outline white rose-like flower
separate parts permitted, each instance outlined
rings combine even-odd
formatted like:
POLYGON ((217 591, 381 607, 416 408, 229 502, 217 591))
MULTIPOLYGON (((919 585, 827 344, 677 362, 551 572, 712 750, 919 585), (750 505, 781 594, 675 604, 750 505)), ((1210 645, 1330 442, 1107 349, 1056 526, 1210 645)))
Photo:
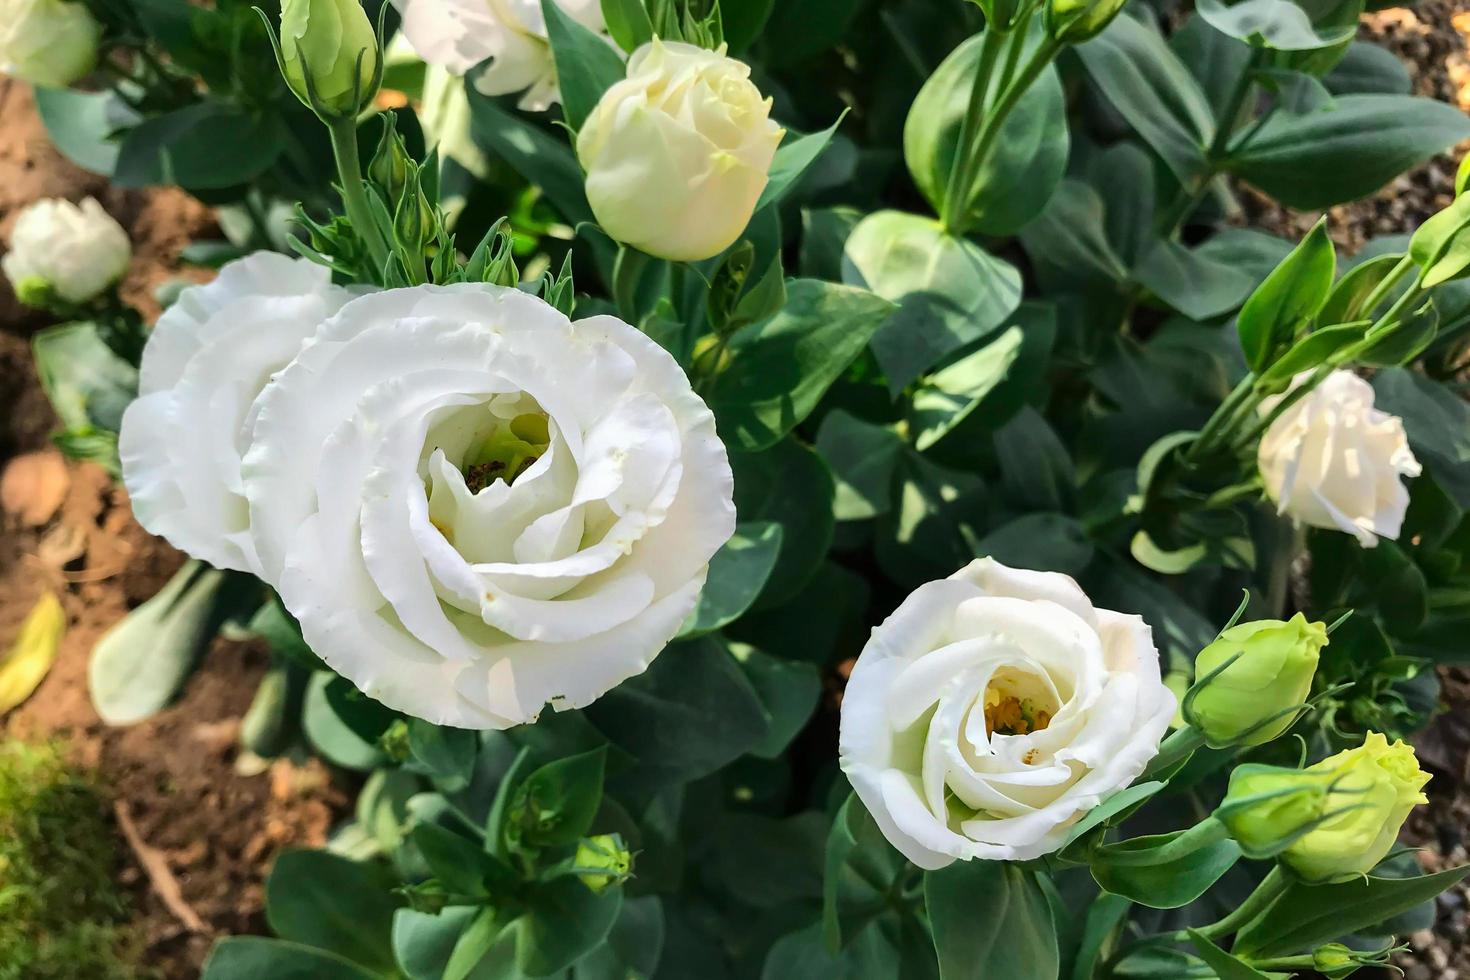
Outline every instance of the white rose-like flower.
POLYGON ((89 73, 95 67, 101 27, 83 3, 64 0, 0 0, 0 74, 10 75, 39 86, 50 87, 66 87, 89 73))
POLYGON ((0 260, 0 265, 19 298, 34 306, 53 296, 75 304, 88 302, 122 278, 128 269, 132 252, 127 232, 90 196, 79 205, 63 199, 43 199, 23 210, 11 233, 10 249, 0 260))
POLYGON ((138 523, 187 553, 218 567, 259 573, 241 478, 241 460, 249 441, 249 408, 271 377, 290 361, 319 325, 345 303, 352 293, 331 283, 329 270, 308 261, 265 251, 226 264, 212 283, 187 288, 157 322, 145 345, 139 379, 139 396, 124 413, 118 442, 124 480, 138 523))
POLYGON ((586 195, 599 224, 614 239, 668 260, 695 261, 715 256, 737 240, 746 227, 768 182, 768 171, 785 132, 770 117, 771 103, 750 80, 750 67, 720 52, 655 39, 634 52, 628 61, 626 78, 608 89, 580 129, 575 149, 586 175, 586 195))
POLYGON ((1027 860, 1058 849, 1075 820, 1138 777, 1153 756, 1176 708, 1175 696, 1163 685, 1150 629, 1139 617, 1096 608, 1074 581, 1063 574, 1011 569, 989 558, 976 561, 949 578, 920 586, 875 630, 853 669, 841 706, 840 765, 888 840, 916 865, 931 870, 969 858, 1027 860))
MULTIPOLYGON (((1258 448, 1258 464, 1266 491, 1282 513, 1314 527, 1340 530, 1354 535, 1364 547, 1375 547, 1379 536, 1396 539, 1401 530, 1410 496, 1401 476, 1417 477, 1423 470, 1409 446, 1401 419, 1374 408, 1375 394, 1370 384, 1348 370, 1335 370, 1317 388, 1284 411, 1265 432, 1258 448)), ((1262 412, 1269 412, 1280 397, 1263 401, 1262 412)))
MULTIPOLYGON (((402 34, 425 62, 460 76, 490 58, 490 65, 476 78, 476 87, 486 95, 496 96, 525 92, 518 104, 527 111, 543 111, 559 100, 557 78, 540 0, 392 0, 402 17, 402 34)), ((599 0, 555 0, 559 8, 588 29, 601 33, 605 28, 599 0)))
POLYGON ((710 413, 672 357, 641 333, 612 316, 595 316, 573 323, 538 297, 481 283, 394 289, 355 299, 340 310, 260 396, 244 471, 252 534, 265 572, 318 656, 367 694, 392 707, 433 722, 467 728, 502 728, 534 720, 544 705, 580 708, 646 667, 679 629, 703 586, 709 560, 735 529, 732 473, 710 413))

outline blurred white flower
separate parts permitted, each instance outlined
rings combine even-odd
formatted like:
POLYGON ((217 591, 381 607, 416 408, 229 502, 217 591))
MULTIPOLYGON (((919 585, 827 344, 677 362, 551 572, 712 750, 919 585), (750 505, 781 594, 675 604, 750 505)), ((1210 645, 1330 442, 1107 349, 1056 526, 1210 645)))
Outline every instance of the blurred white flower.
MULTIPOLYGON (((477 88, 486 95, 494 96, 525 92, 518 105, 528 111, 543 111, 559 100, 556 74, 540 0, 392 0, 402 16, 402 34, 426 62, 460 76, 490 58, 492 63, 476 79, 477 88)), ((591 30, 601 32, 605 29, 599 0, 556 0, 558 6, 575 20, 591 30)))
POLYGON ((272 375, 287 364, 321 323, 352 295, 330 283, 330 271, 311 262, 269 252, 259 252, 225 265, 211 284, 186 288, 153 327, 142 357, 138 397, 125 412, 118 441, 124 479, 138 523, 183 551, 218 567, 259 573, 248 529, 249 510, 243 494, 240 466, 248 442, 250 406, 272 375))
POLYGON ((713 257, 735 242, 743 232, 768 181, 768 171, 784 132, 769 116, 771 103, 750 80, 750 67, 723 54, 680 43, 665 43, 655 40, 637 49, 628 62, 626 79, 609 87, 578 133, 577 153, 586 175, 586 194, 599 224, 612 238, 663 259, 691 261, 713 257))
POLYGON ((86 303, 123 278, 131 259, 131 247, 126 231, 90 196, 77 205, 63 199, 45 199, 28 206, 20 215, 12 231, 9 251, 0 260, 0 265, 21 300, 32 305, 46 305, 42 301, 54 297, 73 304, 86 303))
MULTIPOLYGON (((1336 370, 1272 423, 1260 441, 1257 460, 1267 493, 1283 513, 1313 527, 1341 530, 1354 535, 1364 547, 1375 547, 1379 536, 1396 539, 1400 533, 1410 496, 1401 476, 1417 477, 1423 470, 1409 447, 1402 420, 1374 408, 1375 394, 1371 385, 1348 370, 1336 370)), ((1270 412, 1281 396, 1263 401, 1261 412, 1270 412)))
POLYGON ((0 0, 0 74, 10 75, 39 86, 50 87, 66 87, 91 72, 96 64, 101 27, 83 3, 64 0, 0 0))
POLYGON ((949 578, 920 586, 873 632, 851 675, 841 706, 840 763, 859 797, 890 842, 916 865, 930 870, 968 859, 1029 860, 1059 848, 1076 819, 1136 779, 1153 756, 1176 708, 1176 697, 1163 685, 1150 629, 1139 617, 1096 608, 1073 580, 1062 574, 1011 569, 989 558, 976 561, 949 578))
POLYGON ((266 580, 276 587, 315 653, 372 698, 431 722, 470 728, 502 728, 534 720, 547 702, 558 708, 583 707, 625 679, 641 672, 677 632, 698 597, 712 556, 734 531, 732 473, 711 414, 671 356, 638 331, 610 315, 572 322, 544 301, 518 290, 478 284, 391 289, 355 299, 329 320, 259 398, 243 474, 251 529, 266 580))

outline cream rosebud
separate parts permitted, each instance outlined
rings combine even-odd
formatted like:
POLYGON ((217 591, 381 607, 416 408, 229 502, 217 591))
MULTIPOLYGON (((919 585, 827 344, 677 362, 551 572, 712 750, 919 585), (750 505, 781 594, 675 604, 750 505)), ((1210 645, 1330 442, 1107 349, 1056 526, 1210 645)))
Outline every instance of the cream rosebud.
POLYGON ((586 193, 599 224, 610 236, 656 257, 692 262, 715 256, 736 241, 743 232, 768 181, 768 171, 784 131, 769 118, 771 104, 752 83, 747 65, 722 54, 681 43, 665 43, 656 39, 638 49, 629 59, 626 78, 609 88, 582 127, 577 140, 577 154, 586 174, 586 193))
POLYGON ((46 199, 30 205, 19 217, 11 235, 10 249, 0 260, 4 272, 22 301, 34 304, 59 300, 72 305, 90 301, 124 276, 131 260, 131 246, 125 230, 92 198, 86 198, 79 206, 63 199, 46 199))
POLYGON ((611 834, 584 839, 579 843, 575 858, 575 865, 582 870, 581 881, 595 893, 600 893, 610 886, 626 879, 630 874, 632 858, 619 835, 611 834), (602 874, 594 873, 599 870, 607 872, 602 874))
POLYGON ((1229 791, 1217 814, 1248 856, 1275 855, 1306 881, 1316 883, 1343 881, 1371 871, 1388 853, 1413 807, 1428 800, 1421 790, 1431 777, 1420 770, 1412 747, 1399 740, 1391 745, 1381 733, 1369 733, 1362 745, 1339 753, 1300 771, 1261 766, 1242 766, 1232 774, 1229 791))
POLYGON ((1051 0, 1046 4, 1044 17, 1048 32, 1056 41, 1068 44, 1080 44, 1100 34, 1123 8, 1125 0, 1051 0))
POLYGON ((281 18, 281 56, 287 82, 296 96, 311 108, 337 115, 355 115, 375 94, 373 87, 381 56, 375 32, 359 0, 283 0, 281 18))
MULTIPOLYGON (((1265 432, 1258 449, 1258 464, 1267 493, 1278 505, 1279 511, 1313 527, 1341 530, 1355 535, 1364 547, 1374 547, 1379 536, 1395 539, 1400 532, 1410 496, 1401 476, 1417 476, 1423 471, 1409 446, 1401 419, 1375 409, 1373 387, 1350 371, 1336 370, 1313 391, 1282 413, 1265 432)), ((1262 411, 1269 411, 1278 401, 1267 399, 1262 411)))
POLYGON ((63 0, 0 0, 0 72, 40 86, 65 87, 85 76, 95 67, 101 27, 83 3, 63 0))
POLYGON ((1298 708, 1308 696, 1317 667, 1320 649, 1328 643, 1327 631, 1322 623, 1309 623, 1300 612, 1289 621, 1269 620, 1241 624, 1226 630, 1197 656, 1195 673, 1199 687, 1185 702, 1185 717, 1214 745, 1259 745, 1278 737, 1296 720, 1298 708))

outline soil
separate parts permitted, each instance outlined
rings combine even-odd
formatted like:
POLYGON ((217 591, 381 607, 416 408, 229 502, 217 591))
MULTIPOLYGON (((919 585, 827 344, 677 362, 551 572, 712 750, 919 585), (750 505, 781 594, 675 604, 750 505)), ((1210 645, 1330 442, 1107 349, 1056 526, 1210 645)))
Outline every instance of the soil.
MULTIPOLYGON (((145 963, 167 979, 196 977, 216 934, 267 932, 262 914, 263 879, 284 846, 320 846, 350 801, 347 794, 319 762, 300 769, 283 760, 250 776, 237 770, 237 728, 269 659, 259 644, 217 640, 176 704, 141 725, 111 729, 100 721, 89 700, 86 675, 89 652, 100 636, 132 607, 151 597, 182 562, 182 556, 135 524, 124 493, 100 467, 65 460, 48 443, 56 422, 31 366, 28 336, 49 321, 20 307, 0 276, 0 618, 0 647, 14 636, 22 619, 45 590, 57 593, 68 616, 67 630, 55 664, 35 694, 3 721, 5 738, 66 737, 81 763, 97 768, 121 811, 118 849, 125 857, 123 880, 133 898, 134 927, 146 943, 145 963)), ((159 312, 152 290, 179 274, 200 279, 200 272, 178 269, 178 253, 189 241, 217 234, 208 210, 177 189, 120 190, 66 162, 49 144, 26 87, 0 79, 0 239, 8 234, 18 208, 44 196, 95 197, 128 229, 136 255, 122 293, 151 319, 159 312)))

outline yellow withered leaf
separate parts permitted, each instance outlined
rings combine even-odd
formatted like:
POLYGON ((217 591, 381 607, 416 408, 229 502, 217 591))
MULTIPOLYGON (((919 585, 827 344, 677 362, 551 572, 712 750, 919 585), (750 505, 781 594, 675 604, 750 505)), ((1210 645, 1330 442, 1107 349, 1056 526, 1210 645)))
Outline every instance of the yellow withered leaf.
POLYGON ((17 637, 0 664, 0 715, 8 712, 25 701, 45 677, 55 658, 65 629, 66 617, 58 598, 49 592, 42 596, 23 622, 17 637))

